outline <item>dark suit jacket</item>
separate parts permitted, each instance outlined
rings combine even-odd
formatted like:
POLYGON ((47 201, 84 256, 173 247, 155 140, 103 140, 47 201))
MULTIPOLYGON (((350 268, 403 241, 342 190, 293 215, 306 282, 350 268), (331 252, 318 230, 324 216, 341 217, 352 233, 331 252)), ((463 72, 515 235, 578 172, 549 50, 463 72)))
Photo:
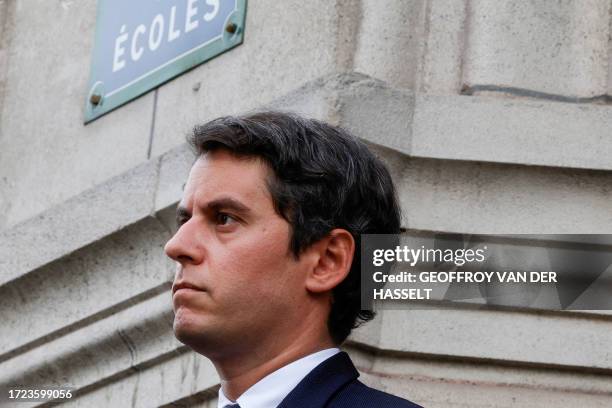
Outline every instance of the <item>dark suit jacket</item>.
POLYGON ((359 374, 347 353, 341 352, 326 360, 314 369, 293 389, 277 408, 423 408, 409 401, 369 387, 357 380, 359 374))

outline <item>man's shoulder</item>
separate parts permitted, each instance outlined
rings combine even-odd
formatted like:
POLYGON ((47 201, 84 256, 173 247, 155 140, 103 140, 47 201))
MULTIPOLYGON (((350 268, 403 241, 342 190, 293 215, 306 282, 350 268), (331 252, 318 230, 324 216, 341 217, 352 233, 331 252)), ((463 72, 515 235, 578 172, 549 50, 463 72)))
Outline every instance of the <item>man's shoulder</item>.
POLYGON ((356 379, 344 385, 344 387, 329 401, 328 408, 368 408, 372 407, 381 408, 422 408, 422 407, 407 400, 399 397, 367 386, 356 379))
POLYGON ((329 358, 313 369, 285 398, 278 408, 422 408, 417 405, 399 397, 371 388, 358 381, 359 373, 346 352, 340 352, 329 358))

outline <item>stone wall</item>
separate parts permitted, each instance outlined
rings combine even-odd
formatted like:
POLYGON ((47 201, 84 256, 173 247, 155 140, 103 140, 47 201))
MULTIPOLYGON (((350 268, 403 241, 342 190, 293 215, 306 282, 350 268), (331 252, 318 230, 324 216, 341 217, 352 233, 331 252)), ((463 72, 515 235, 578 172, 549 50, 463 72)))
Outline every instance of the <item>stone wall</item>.
MULTIPOLYGON (((215 117, 268 107, 287 109, 342 125, 367 141, 389 166, 399 191, 405 230, 469 233, 612 233, 612 1, 608 0, 387 0, 296 1, 250 0, 243 44, 89 124, 82 124, 96 16, 95 0, 0 0, 0 385, 72 385, 77 396, 67 406, 163 406, 214 407, 218 378, 211 364, 173 339, 170 294, 173 266, 161 250, 174 229, 174 213, 192 158, 184 140, 192 125, 215 117)), ((612 314, 607 312, 546 312, 530 310, 485 310, 469 309, 386 311, 354 333, 346 347, 358 364, 365 382, 404 396, 428 407, 536 407, 571 406, 606 407, 612 405, 612 314)))

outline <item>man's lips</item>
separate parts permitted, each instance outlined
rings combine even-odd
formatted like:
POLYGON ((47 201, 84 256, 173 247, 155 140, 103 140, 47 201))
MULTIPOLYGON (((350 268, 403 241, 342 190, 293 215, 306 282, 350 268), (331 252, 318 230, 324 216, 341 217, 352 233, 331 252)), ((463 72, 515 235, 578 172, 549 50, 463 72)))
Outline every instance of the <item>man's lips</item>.
POLYGON ((192 284, 188 282, 181 281, 173 284, 172 289, 173 296, 178 290, 185 289, 200 291, 204 291, 206 290, 202 288, 192 284))

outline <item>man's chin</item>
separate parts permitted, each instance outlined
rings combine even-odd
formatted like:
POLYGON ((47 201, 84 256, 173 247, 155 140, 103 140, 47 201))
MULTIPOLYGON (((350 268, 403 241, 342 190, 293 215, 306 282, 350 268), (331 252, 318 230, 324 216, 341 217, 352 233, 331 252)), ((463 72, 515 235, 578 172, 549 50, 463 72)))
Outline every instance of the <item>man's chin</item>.
POLYGON ((191 314, 180 311, 175 314, 173 325, 173 330, 176 338, 182 342, 186 344, 191 339, 199 335, 200 336, 203 334, 204 328, 196 321, 195 316, 191 316, 191 314))
POLYGON ((173 329, 175 337, 182 343, 197 351, 208 348, 206 345, 214 342, 213 336, 210 335, 210 328, 202 322, 195 319, 195 316, 190 316, 186 314, 179 313, 174 316, 173 329))

